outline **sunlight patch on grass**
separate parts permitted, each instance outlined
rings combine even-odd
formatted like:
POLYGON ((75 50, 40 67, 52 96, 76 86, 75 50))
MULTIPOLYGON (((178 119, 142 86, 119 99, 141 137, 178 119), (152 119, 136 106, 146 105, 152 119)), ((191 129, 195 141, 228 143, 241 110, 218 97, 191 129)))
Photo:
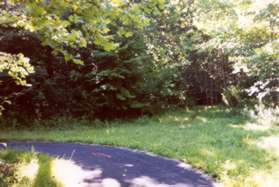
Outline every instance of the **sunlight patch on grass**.
POLYGON ((251 122, 247 123, 244 127, 243 126, 244 130, 253 131, 267 131, 271 129, 272 127, 272 125, 270 123, 266 125, 259 124, 257 123, 252 123, 251 122))
POLYGON ((229 172, 229 171, 237 169, 237 165, 239 165, 234 162, 230 160, 226 160, 223 165, 223 168, 225 172, 229 172))
POLYGON ((216 152, 213 151, 209 149, 203 149, 199 152, 201 152, 201 154, 207 157, 216 157, 216 152))
POLYGON ((31 181, 35 181, 34 180, 38 172, 39 168, 38 159, 33 159, 28 163, 22 163, 18 165, 17 173, 16 171, 18 177, 21 179, 26 178, 31 181))
POLYGON ((279 186, 279 170, 271 172, 261 171, 256 171, 249 176, 245 178, 242 184, 247 186, 264 187, 275 187, 279 186))
POLYGON ((260 139, 257 143, 257 145, 261 148, 271 151, 277 155, 279 159, 279 136, 268 136, 270 137, 265 137, 260 139))
POLYGON ((207 122, 207 119, 205 117, 201 117, 199 116, 197 117, 196 118, 196 119, 201 121, 203 123, 207 122))
POLYGON ((57 187, 56 183, 51 179, 53 178, 49 177, 50 174, 49 169, 49 165, 51 161, 51 158, 46 155, 40 154, 38 154, 32 151, 31 152, 21 151, 16 151, 8 149, 0 151, 0 158, 2 159, 7 163, 13 166, 16 169, 13 171, 13 175, 17 178, 11 182, 7 184, 8 186, 19 187, 53 187, 57 187))

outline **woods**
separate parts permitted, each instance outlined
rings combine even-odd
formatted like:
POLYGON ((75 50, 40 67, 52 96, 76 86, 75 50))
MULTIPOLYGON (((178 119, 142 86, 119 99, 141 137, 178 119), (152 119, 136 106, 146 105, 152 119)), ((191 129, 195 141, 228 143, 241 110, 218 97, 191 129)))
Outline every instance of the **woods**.
POLYGON ((279 4, 275 1, 251 1, 245 0, 231 1, 209 0, 152 0, 148 1, 106 0, 78 0, 73 1, 63 0, 38 0, 34 1, 6 0, 0 6, 0 108, 2 120, 16 119, 20 122, 26 122, 33 119, 45 119, 51 117, 68 116, 107 119, 136 117, 145 114, 155 114, 169 108, 224 104, 230 107, 252 107, 260 103, 269 107, 277 107, 279 100, 279 65, 278 20, 279 4))
POLYGON ((79 186, 83 181, 89 186, 109 180, 122 186, 215 186, 215 182, 227 187, 257 186, 262 187, 279 186, 279 0, 1 0, 0 5, 0 186, 63 186, 79 186), (75 183, 68 180, 89 171, 99 175, 96 179, 83 176, 75 183), (57 165, 57 156, 63 158, 62 162, 75 161, 68 168, 63 165, 57 165), (55 174, 65 174, 69 171, 74 177, 55 178, 55 174), (117 146, 133 149, 126 152, 119 152, 117 146), (33 165, 33 175, 25 168, 33 165), (197 170, 201 178, 193 177, 197 170), (204 178, 200 173, 209 174, 204 178), (106 152, 110 145, 112 151, 106 152), (45 141, 49 141, 45 150, 45 141), (83 148, 78 150, 77 145, 83 148))

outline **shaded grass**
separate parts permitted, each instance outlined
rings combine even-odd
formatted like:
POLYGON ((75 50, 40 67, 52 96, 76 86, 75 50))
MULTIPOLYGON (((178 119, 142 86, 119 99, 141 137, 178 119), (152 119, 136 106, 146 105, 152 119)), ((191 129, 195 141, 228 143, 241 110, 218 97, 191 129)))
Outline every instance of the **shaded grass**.
POLYGON ((18 151, 6 149, 4 150, 0 150, 0 159, 1 159, 9 163, 15 163, 30 162, 36 155, 36 153, 31 151, 31 152, 18 151))
POLYGON ((51 175, 51 163, 52 159, 49 157, 45 155, 40 155, 39 158, 39 170, 37 175, 35 179, 34 186, 35 187, 54 187, 58 186, 51 175))
POLYGON ((206 108, 196 108, 193 110, 180 110, 170 111, 158 116, 150 117, 144 117, 131 121, 100 122, 94 123, 86 121, 66 120, 68 119, 60 120, 57 128, 45 128, 29 130, 6 130, 0 132, 0 139, 11 140, 37 140, 70 141, 114 145, 140 149, 149 151, 158 154, 181 160, 205 171, 225 183, 241 186, 245 183, 245 178, 255 171, 272 171, 274 165, 279 165, 279 159, 272 154, 256 146, 253 142, 258 140, 263 137, 279 134, 279 128, 275 127, 267 131, 250 131, 243 129, 244 125, 251 119, 240 115, 235 111, 220 107, 208 107, 206 108))

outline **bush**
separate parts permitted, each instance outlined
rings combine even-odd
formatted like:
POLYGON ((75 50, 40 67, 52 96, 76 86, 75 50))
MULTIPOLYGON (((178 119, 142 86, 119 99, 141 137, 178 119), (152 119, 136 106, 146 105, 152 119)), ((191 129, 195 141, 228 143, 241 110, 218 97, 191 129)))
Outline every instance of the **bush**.
POLYGON ((118 52, 109 52, 101 50, 96 47, 87 48, 80 51, 81 57, 84 62, 83 66, 65 62, 61 56, 54 54, 51 48, 42 46, 38 40, 30 33, 11 28, 4 28, 1 33, 2 37, 0 50, 12 53, 16 53, 20 51, 26 56, 30 57, 30 62, 34 67, 36 72, 28 77, 28 82, 33 86, 29 87, 20 86, 3 78, 4 84, 0 85, 1 89, 6 91, 1 93, 3 98, 12 95, 10 99, 12 104, 5 107, 4 117, 12 119, 10 123, 18 124, 12 120, 28 124, 28 120, 33 118, 42 119, 57 116, 70 116, 75 117, 86 116, 90 118, 121 118, 132 117, 161 110, 175 104, 181 105, 185 105, 185 95, 180 75, 181 71, 181 66, 168 66, 168 65, 156 67, 151 56, 146 53, 146 47, 143 40, 140 35, 136 35, 126 43, 118 52), (13 43, 23 44, 14 48, 13 43), (24 40, 28 40, 28 46, 26 46, 24 40))
POLYGON ((7 105, 4 114, 7 117, 24 121, 28 118, 35 118, 40 119, 55 116, 65 115, 76 116, 82 116, 106 118, 132 116, 142 112, 142 108, 147 106, 140 97, 142 90, 139 88, 144 80, 143 76, 148 62, 142 62, 146 59, 140 39, 136 38, 117 53, 103 51, 91 48, 85 49, 81 52, 84 65, 78 65, 67 63, 58 55, 53 55, 51 48, 42 46, 39 41, 30 34, 26 33, 22 36, 22 31, 14 29, 5 29, 2 33, 3 36, 0 50, 11 53, 15 53, 21 51, 31 59, 31 64, 34 66, 36 73, 28 77, 28 82, 33 86, 28 88, 17 85, 6 79, 2 79, 5 84, 0 85, 2 90, 7 90, 1 93, 2 98, 10 96, 12 105, 7 105), (23 37, 30 42, 28 46, 20 45, 15 49, 12 43, 22 43, 23 37), (137 57, 135 53, 142 55, 137 57))

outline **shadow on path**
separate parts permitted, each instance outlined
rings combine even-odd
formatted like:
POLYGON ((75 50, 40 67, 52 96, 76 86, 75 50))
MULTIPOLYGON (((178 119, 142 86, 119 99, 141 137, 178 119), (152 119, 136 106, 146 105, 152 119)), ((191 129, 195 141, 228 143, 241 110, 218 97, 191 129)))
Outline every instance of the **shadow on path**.
MULTIPOLYGON (((34 148, 37 152, 45 153, 53 156, 71 160, 85 171, 92 171, 99 170, 101 171, 99 176, 92 176, 92 178, 87 178, 82 181, 88 185, 85 186, 103 186, 104 182, 112 182, 108 186, 112 187, 117 186, 128 187, 143 187, 147 186, 150 187, 154 186, 165 187, 173 186, 180 187, 214 187, 214 181, 205 175, 193 169, 189 166, 180 162, 140 151, 114 147, 90 144, 68 143, 49 142, 15 141, 8 142, 8 147, 20 150, 30 150, 34 148)), ((64 168, 66 172, 68 168, 64 168)))

